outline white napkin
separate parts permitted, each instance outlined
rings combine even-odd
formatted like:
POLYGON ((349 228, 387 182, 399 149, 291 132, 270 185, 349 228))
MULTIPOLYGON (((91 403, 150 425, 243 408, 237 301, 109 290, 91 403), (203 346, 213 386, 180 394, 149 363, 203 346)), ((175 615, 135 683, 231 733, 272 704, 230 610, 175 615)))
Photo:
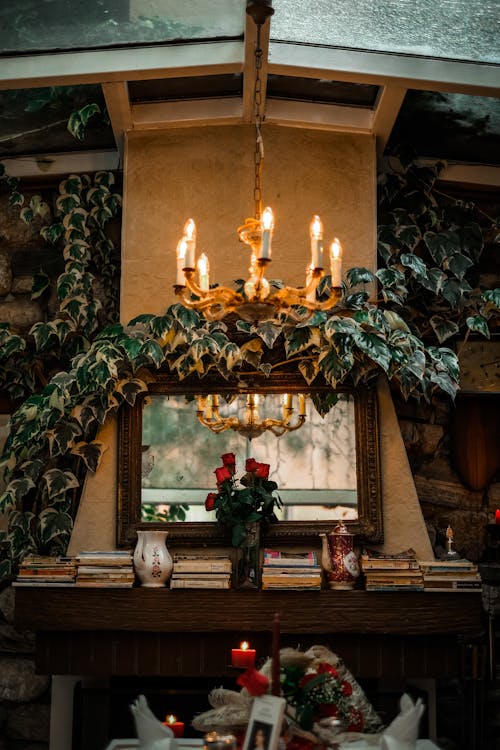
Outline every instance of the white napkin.
POLYGON ((419 722, 425 708, 420 697, 414 704, 409 695, 403 694, 400 700, 400 712, 383 733, 380 740, 380 746, 381 750, 415 750, 417 739, 419 722))
POLYGON ((154 715, 151 711, 144 695, 140 695, 130 707, 135 722, 136 730, 141 750, 177 750, 177 743, 172 730, 161 723, 154 715))

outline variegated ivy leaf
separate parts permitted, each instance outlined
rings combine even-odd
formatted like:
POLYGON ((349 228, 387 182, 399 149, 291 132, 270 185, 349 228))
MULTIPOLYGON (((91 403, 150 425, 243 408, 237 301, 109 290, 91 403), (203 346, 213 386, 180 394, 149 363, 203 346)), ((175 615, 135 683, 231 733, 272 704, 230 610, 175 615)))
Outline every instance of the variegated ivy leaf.
POLYGON ((372 282, 375 278, 373 273, 369 269, 362 267, 354 267, 347 270, 346 276, 349 286, 353 287, 359 284, 364 284, 372 282))
POLYGON ((427 272, 427 267, 424 261, 419 257, 413 253, 404 253, 400 255, 400 261, 404 266, 408 268, 418 277, 425 276, 427 272))
POLYGON ((75 438, 81 435, 81 428, 75 423, 64 420, 57 423, 52 429, 47 431, 47 435, 49 446, 50 455, 53 457, 60 455, 64 455, 74 443, 75 438))
POLYGON ((30 201, 30 207, 33 212, 33 215, 38 215, 44 217, 50 214, 50 209, 47 203, 43 201, 40 195, 36 194, 37 195, 33 195, 30 201))
POLYGON ((447 318, 444 318, 439 315, 433 315, 429 321, 439 342, 442 343, 448 338, 457 334, 460 330, 458 325, 453 321, 447 318))
POLYGON ((34 217, 34 215, 33 210, 29 207, 24 207, 20 212, 19 216, 24 223, 29 224, 33 221, 34 217))
POLYGON ((39 514, 39 526, 41 541, 45 546, 57 538, 62 536, 65 540, 69 540, 69 537, 73 528, 73 521, 70 515, 65 512, 61 512, 54 508, 46 508, 39 514))
POLYGON ((345 367, 342 361, 335 350, 328 346, 321 349, 317 362, 319 369, 328 383, 334 388, 341 382, 346 375, 348 371, 345 367))
POLYGON ((60 309, 66 313, 73 321, 81 326, 87 322, 88 316, 88 299, 83 296, 72 296, 62 301, 61 304, 60 309))
POLYGON ((167 311, 167 315, 172 315, 181 325, 181 326, 187 330, 202 328, 205 322, 201 315, 197 311, 189 309, 178 303, 169 307, 167 311))
POLYGON ((308 395, 319 415, 324 418, 337 403, 339 399, 339 395, 337 393, 327 392, 320 392, 316 391, 308 395))
POLYGON ((485 318, 480 315, 473 316, 467 317, 466 322, 467 326, 471 331, 479 333, 488 339, 490 338, 490 333, 488 324, 485 318))
POLYGON ((77 193, 66 193, 59 196, 56 201, 56 207, 61 213, 65 215, 71 212, 72 210, 81 205, 81 196, 77 193))
POLYGON ((137 378, 130 379, 124 379, 117 382, 115 386, 115 393, 119 393, 131 406, 133 406, 139 393, 147 392, 148 388, 146 383, 144 381, 137 378))
POLYGON ((97 471, 103 454, 108 448, 108 446, 101 442, 96 441, 88 442, 81 441, 75 444, 70 451, 73 455, 79 456, 83 461, 88 470, 94 473, 97 471))
POLYGON ((68 178, 60 183, 59 189, 62 194, 78 194, 82 189, 83 184, 81 176, 76 174, 70 174, 68 178))
POLYGON ((356 344, 362 352, 378 365, 386 372, 388 371, 391 363, 391 357, 389 348, 383 339, 376 334, 370 333, 363 331, 359 331, 354 334, 353 339, 356 344))
POLYGON ((109 188, 115 183, 115 178, 113 172, 105 171, 100 171, 95 173, 94 180, 95 184, 100 185, 104 185, 109 188))
POLYGON ((189 353, 182 355, 176 360, 171 367, 177 371, 180 381, 194 372, 198 372, 200 375, 204 373, 204 365, 202 360, 196 359, 189 353))
POLYGON ((236 343, 232 342, 228 342, 222 349, 220 355, 221 359, 225 359, 226 366, 229 371, 232 371, 236 365, 240 363, 242 359, 242 355, 240 349, 236 343))
POLYGON ((56 244, 62 235, 64 230, 62 223, 57 223, 49 226, 45 226, 41 228, 40 233, 43 238, 48 242, 54 245, 56 244))
POLYGON ((11 333, 7 327, 1 328, 0 326, 0 345, 1 359, 5 361, 14 354, 25 350, 26 346, 26 342, 24 338, 16 334, 11 333))
POLYGON ((140 355, 145 358, 151 361, 158 367, 163 363, 164 359, 164 354, 162 349, 158 342, 154 340, 148 340, 143 343, 140 350, 140 355))
POLYGON ((76 229, 82 231, 87 221, 89 214, 83 207, 79 206, 70 213, 65 215, 62 222, 65 229, 76 229))
POLYGON ((242 359, 256 368, 259 366, 263 353, 263 347, 262 340, 255 338, 241 345, 240 350, 242 359))
POLYGON ((35 487, 34 481, 28 476, 24 476, 10 481, 0 499, 0 512, 3 513, 12 508, 16 507, 21 500, 35 487))
POLYGON ((288 358, 314 345, 318 345, 319 343, 318 329, 313 329, 309 327, 291 327, 286 329, 285 334, 285 350, 288 358))
POLYGON ((38 478, 44 466, 44 462, 40 459, 35 459, 31 460, 23 461, 19 466, 19 468, 24 474, 35 482, 38 478))
POLYGON ((49 499, 54 500, 63 496, 68 491, 79 486, 78 478, 70 471, 53 468, 44 473, 42 480, 46 486, 49 499))
POLYGON ((37 351, 42 351, 53 345, 53 339, 57 337, 52 322, 45 323, 39 322, 33 325, 29 332, 33 336, 37 351))
POLYGON ((496 289, 487 290, 482 293, 482 299, 485 301, 488 308, 492 308, 500 311, 500 288, 494 288, 496 289))
POLYGON ((96 187, 91 187, 87 192, 86 197, 87 201, 91 203, 95 206, 103 206, 105 200, 109 195, 109 190, 106 185, 101 184, 96 187))
POLYGON ((50 286, 50 277, 46 274, 41 271, 34 274, 31 292, 31 298, 32 300, 40 298, 43 294, 50 286))
POLYGON ((252 327, 252 332, 256 333, 264 342, 268 348, 272 348, 282 331, 282 327, 271 321, 264 321, 252 327))
POLYGON ((316 359, 304 359, 299 363, 298 368, 308 385, 312 383, 316 377, 318 373, 319 369, 316 359))

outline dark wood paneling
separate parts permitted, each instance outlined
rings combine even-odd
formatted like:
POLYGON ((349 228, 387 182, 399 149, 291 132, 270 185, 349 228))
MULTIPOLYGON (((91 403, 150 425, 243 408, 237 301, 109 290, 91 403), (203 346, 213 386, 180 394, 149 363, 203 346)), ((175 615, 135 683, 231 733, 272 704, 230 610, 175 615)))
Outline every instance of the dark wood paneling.
MULTIPOLYGON (((230 648, 238 641, 239 633, 211 634, 100 632, 75 633, 42 632, 37 635, 36 665, 38 673, 103 675, 116 676, 179 677, 196 679, 202 677, 217 679, 225 677, 235 678, 239 672, 230 666, 230 648), (113 652, 113 659, 100 661, 95 655, 113 652)), ((367 636, 318 634, 298 642, 295 635, 282 636, 282 646, 299 647, 305 650, 311 645, 319 643, 328 647, 341 656, 351 671, 359 678, 439 678, 468 676, 471 646, 449 636, 413 636, 373 635, 367 636)), ((251 645, 257 649, 259 668, 270 652, 271 634, 255 634, 251 645)))
MULTIPOLYGON (((16 590, 16 622, 18 626, 34 630, 105 631, 202 633, 235 631, 252 633, 270 631, 274 612, 280 612, 282 632, 295 634, 340 633, 367 633, 405 635, 458 634, 478 637, 482 631, 480 595, 463 593, 425 594, 420 592, 382 593, 360 591, 340 592, 295 592, 182 591, 131 589, 106 590, 77 588, 60 590, 45 588, 20 588, 16 590)), ((138 657, 131 652, 127 654, 130 661, 138 657)))

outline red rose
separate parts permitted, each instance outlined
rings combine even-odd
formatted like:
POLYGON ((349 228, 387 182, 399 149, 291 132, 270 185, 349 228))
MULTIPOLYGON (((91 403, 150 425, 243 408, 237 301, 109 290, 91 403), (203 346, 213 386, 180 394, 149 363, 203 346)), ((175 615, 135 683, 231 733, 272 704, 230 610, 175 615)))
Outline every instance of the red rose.
POLYGON ((262 463, 258 463, 257 467, 255 471, 256 476, 262 479, 267 480, 269 475, 270 468, 269 464, 262 463))
POLYGON ((327 673, 331 675, 336 678, 337 676, 338 678, 338 673, 336 669, 331 665, 323 662, 318 665, 317 670, 318 674, 323 674, 327 673))
POLYGON ((226 453, 221 456, 221 459, 224 467, 227 467, 231 474, 234 475, 235 473, 236 458, 234 453, 226 453))
POLYGON ((218 484, 222 484, 225 480, 230 480, 232 475, 229 470, 226 466, 216 468, 215 473, 218 484))
POLYGON ((267 692, 269 685, 269 680, 254 668, 250 667, 245 670, 246 671, 239 675, 236 681, 239 686, 246 688, 251 695, 258 696, 265 694, 267 692))
POLYGON ((211 492, 210 493, 209 492, 205 501, 205 510, 210 511, 214 509, 216 500, 219 494, 211 492))
POLYGON ((345 696, 351 696, 353 691, 352 686, 349 682, 345 681, 342 681, 342 694, 345 696))
POLYGON ((259 463, 253 458, 248 458, 246 461, 245 466, 245 470, 248 472, 252 472, 256 471, 259 465, 259 463))

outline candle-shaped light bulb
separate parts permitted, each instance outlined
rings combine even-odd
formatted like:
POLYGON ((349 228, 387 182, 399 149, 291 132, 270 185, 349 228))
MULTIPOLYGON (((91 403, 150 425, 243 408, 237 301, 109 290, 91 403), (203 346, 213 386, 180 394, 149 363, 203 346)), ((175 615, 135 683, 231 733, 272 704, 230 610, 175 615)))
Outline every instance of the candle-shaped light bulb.
POLYGON ((305 405, 305 395, 303 394, 299 394, 299 417, 304 417, 306 416, 305 405))
POLYGON ((205 291, 209 291, 209 263, 207 255, 203 252, 198 260, 197 264, 199 279, 199 286, 201 290, 205 291))
POLYGON ((176 250, 177 264, 176 285, 181 286, 186 286, 185 275, 183 270, 186 266, 185 265, 185 259, 187 247, 186 240, 183 238, 178 242, 176 250))
POLYGON ((205 401, 205 419, 207 420, 211 420, 213 415, 212 408, 212 395, 208 394, 205 401))
POLYGON ((261 218, 261 243, 259 255, 259 259, 268 260, 271 258, 271 241, 274 228, 274 216, 271 207, 266 207, 263 212, 261 218))
POLYGON ((342 245, 336 237, 330 246, 330 256, 331 278, 331 287, 340 287, 342 275, 342 245))
POLYGON ((186 222, 184 226, 184 237, 186 244, 185 267, 194 269, 195 267, 196 234, 196 226, 194 220, 190 218, 186 222))
POLYGON ((290 416, 292 409, 292 398, 291 394, 283 394, 282 400, 283 408, 283 418, 286 419, 290 416))
POLYGON ((310 224, 311 254, 311 263, 314 268, 323 268, 323 226, 320 217, 315 214, 310 224))

